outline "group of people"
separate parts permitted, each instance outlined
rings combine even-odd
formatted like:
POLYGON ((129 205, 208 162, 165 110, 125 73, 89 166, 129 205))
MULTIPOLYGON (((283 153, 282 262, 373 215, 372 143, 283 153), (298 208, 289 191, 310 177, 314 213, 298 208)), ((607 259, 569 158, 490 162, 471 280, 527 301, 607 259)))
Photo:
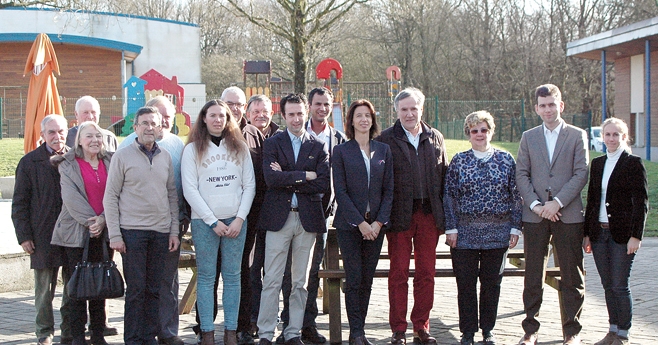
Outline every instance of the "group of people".
MULTIPOLYGON (((560 260, 564 345, 580 344, 580 319, 584 298, 583 252, 592 252, 604 287, 610 325, 609 333, 595 345, 628 344, 632 313, 629 279, 633 260, 640 246, 647 212, 647 176, 640 158, 629 153, 627 124, 613 117, 601 125, 608 153, 593 160, 585 211, 580 195, 588 179, 588 147, 585 131, 565 123, 561 116, 564 107, 558 87, 546 83, 535 90, 535 110, 544 124, 523 133, 516 162, 511 153, 492 147, 495 119, 484 110, 467 115, 463 127, 472 149, 455 154, 449 165, 443 135, 422 121, 424 94, 412 87, 400 91, 393 101, 398 118, 394 125, 380 132, 374 107, 368 100, 353 101, 345 117, 345 134, 329 126, 334 96, 327 88, 314 88, 308 96, 293 93, 281 99, 280 109, 286 128, 282 131, 272 120, 272 102, 264 95, 247 96, 234 86, 203 106, 185 143, 170 131, 175 108, 166 97, 156 97, 136 112, 133 133, 117 147, 116 137, 98 126, 99 102, 87 95, 76 102, 77 126, 68 130, 63 116, 49 114, 40 125, 44 144, 26 155, 18 165, 12 214, 19 243, 31 256, 35 277, 36 333, 40 344, 51 345, 54 333, 52 303, 59 265, 66 283, 81 256, 88 237, 90 260, 100 260, 104 247, 121 253, 126 284, 124 343, 183 345, 178 333, 178 262, 182 235, 190 228, 198 262, 196 332, 202 345, 214 344, 220 274, 223 282, 224 340, 225 345, 325 343, 316 325, 319 276, 328 226, 335 226, 346 276, 345 293, 350 345, 371 345, 366 336, 366 316, 375 272, 385 236, 390 259, 388 283, 392 345, 407 344, 410 257, 414 258, 413 305, 410 315, 414 342, 426 345, 438 343, 430 333, 429 316, 434 303, 436 249, 440 235, 445 233, 458 289, 460 344, 475 344, 475 334, 481 330, 484 345, 496 344, 494 330, 506 255, 523 234, 526 265, 523 300, 526 317, 522 324, 525 333, 519 344, 536 344, 549 242, 560 260), (279 312, 279 294, 283 291, 284 309, 279 312), (283 331, 275 338, 278 322, 283 322, 283 331), (479 304, 476 286, 480 280, 479 304)), ((105 300, 82 302, 68 297, 65 288, 62 306, 61 344, 84 345, 88 307, 92 345, 105 345, 104 336, 117 333, 106 321, 105 300)))

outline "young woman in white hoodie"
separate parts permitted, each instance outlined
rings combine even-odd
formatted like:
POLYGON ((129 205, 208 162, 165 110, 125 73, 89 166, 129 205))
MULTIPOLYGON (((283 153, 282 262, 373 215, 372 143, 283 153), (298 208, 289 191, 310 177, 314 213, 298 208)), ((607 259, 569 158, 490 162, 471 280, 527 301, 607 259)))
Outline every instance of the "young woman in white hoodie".
POLYGON ((221 246, 222 263, 221 272, 223 278, 224 340, 226 345, 235 345, 240 295, 240 269, 247 228, 246 218, 255 195, 255 178, 250 154, 239 127, 226 103, 215 99, 205 104, 201 110, 189 136, 182 156, 181 171, 184 195, 192 210, 191 229, 195 247, 198 273, 197 290, 197 300, 203 345, 214 344, 213 310, 214 306, 214 287, 218 250, 221 246))

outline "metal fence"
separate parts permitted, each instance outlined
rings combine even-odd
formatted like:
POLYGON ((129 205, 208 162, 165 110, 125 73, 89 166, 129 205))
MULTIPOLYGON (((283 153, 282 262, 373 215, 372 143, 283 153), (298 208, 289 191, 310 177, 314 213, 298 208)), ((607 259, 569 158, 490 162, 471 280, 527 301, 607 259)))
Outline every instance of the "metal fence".
MULTIPOLYGON (((447 139, 465 139, 463 132, 463 120, 469 113, 479 110, 489 111, 495 117, 496 131, 494 141, 518 141, 524 131, 540 124, 542 120, 532 111, 526 112, 524 100, 498 101, 455 101, 441 100, 436 96, 428 96, 425 101, 423 118, 429 125, 441 131, 447 139)), ((381 129, 390 127, 398 118, 393 106, 393 98, 389 95, 388 82, 344 82, 342 91, 343 107, 345 113, 352 101, 363 98, 372 102, 376 110, 381 129)), ((22 137, 24 132, 26 97, 17 98, 0 98, 0 138, 22 137)), ((102 112, 99 123, 101 127, 110 129, 119 135, 123 126, 124 102, 122 98, 98 98, 102 112)), ((275 113, 273 120, 280 125, 284 124, 278 108, 278 103, 281 97, 293 91, 291 83, 272 83, 270 91, 275 113)), ((186 97, 185 109, 194 121, 205 100, 220 98, 217 96, 186 97)), ((565 121, 578 127, 586 129, 591 126, 592 117, 591 113, 562 115, 565 121)), ((75 118, 74 114, 75 100, 71 101, 64 98, 62 104, 65 116, 71 126, 75 125, 75 118)))

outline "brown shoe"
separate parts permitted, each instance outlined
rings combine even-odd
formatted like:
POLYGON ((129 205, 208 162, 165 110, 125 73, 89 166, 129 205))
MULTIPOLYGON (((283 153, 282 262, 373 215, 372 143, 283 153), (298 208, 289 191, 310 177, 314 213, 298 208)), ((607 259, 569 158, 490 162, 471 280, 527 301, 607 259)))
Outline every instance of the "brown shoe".
POLYGON ((563 345, 581 345, 581 341, 579 335, 577 334, 575 335, 570 335, 565 337, 563 345))
POLYGON ((226 330, 225 328, 224 333, 224 344, 227 345, 237 345, 237 337, 236 330, 226 330))
POLYGON ((423 329, 419 330, 414 332, 414 342, 417 342, 424 345, 436 345, 437 343, 436 339, 430 335, 428 331, 423 329))
POLYGON ((521 339, 518 344, 519 345, 536 345, 537 343, 537 338, 538 338, 536 333, 526 333, 521 339))
POLYGON ((601 340, 593 344, 596 345, 610 345, 614 343, 614 342, 617 338, 617 334, 613 332, 608 332, 605 337, 601 340))
POLYGON ((405 332, 397 331, 399 332, 394 332, 391 339, 391 345, 406 345, 406 336, 405 332))
POLYGON ((213 345, 215 344, 214 339, 214 329, 213 331, 205 332, 201 332, 202 337, 201 340, 201 345, 213 345))

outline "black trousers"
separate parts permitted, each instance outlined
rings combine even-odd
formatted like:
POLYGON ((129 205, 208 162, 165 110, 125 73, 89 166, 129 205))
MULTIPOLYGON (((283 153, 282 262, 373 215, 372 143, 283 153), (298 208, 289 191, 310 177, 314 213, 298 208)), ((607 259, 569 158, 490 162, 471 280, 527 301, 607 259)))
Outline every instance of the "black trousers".
MULTIPOLYGON (((85 327, 87 320, 87 302, 89 307, 90 328, 94 335, 102 335, 104 328, 106 316, 105 305, 105 300, 89 300, 91 301, 70 299, 70 319, 69 319, 71 334, 74 338, 84 337, 85 333, 85 327)), ((82 262, 84 248, 64 247, 64 259, 63 276, 65 280, 66 285, 78 262, 82 262)), ((91 238, 89 245, 88 261, 93 262, 101 262, 103 259, 103 251, 102 246, 107 244, 103 238, 91 238)), ((108 251, 113 254, 113 251, 108 248, 108 251)))
POLYGON ((493 330, 496 322, 502 276, 507 255, 508 248, 483 250, 473 249, 453 249, 451 251, 452 264, 457 283, 458 293, 459 325, 461 333, 477 333, 480 327, 484 332, 493 330), (477 282, 479 278, 480 282, 479 307, 478 306, 477 282), (478 325, 478 311, 479 309, 479 328, 478 325))

